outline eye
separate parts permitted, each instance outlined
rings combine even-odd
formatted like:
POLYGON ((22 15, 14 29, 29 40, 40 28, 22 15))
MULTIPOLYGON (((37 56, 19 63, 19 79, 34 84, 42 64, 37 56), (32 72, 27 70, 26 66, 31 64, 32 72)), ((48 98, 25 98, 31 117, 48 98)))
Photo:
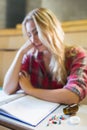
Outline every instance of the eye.
POLYGON ((29 38, 33 35, 31 33, 27 33, 27 35, 29 38))
POLYGON ((34 35, 38 35, 38 31, 36 30, 35 29, 34 35))

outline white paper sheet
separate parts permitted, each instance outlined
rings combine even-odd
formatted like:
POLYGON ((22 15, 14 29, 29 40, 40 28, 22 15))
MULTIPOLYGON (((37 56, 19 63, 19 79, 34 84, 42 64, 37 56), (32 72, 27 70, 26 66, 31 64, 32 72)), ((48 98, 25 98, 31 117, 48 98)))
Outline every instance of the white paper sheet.
POLYGON ((14 118, 16 120, 22 121, 27 124, 34 126, 36 126, 51 113, 57 108, 58 108, 59 104, 45 101, 43 100, 38 99, 28 95, 25 96, 20 98, 16 100, 12 101, 11 102, 6 104, 2 106, 0 106, 0 112, 1 114, 1 109, 5 110, 5 111, 10 114, 6 115, 10 117, 8 118, 14 118))

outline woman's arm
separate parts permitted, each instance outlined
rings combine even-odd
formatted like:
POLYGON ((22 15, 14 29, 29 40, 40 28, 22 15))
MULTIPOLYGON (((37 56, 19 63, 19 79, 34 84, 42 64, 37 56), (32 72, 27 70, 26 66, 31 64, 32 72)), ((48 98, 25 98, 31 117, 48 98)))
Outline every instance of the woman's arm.
POLYGON ((33 88, 35 89, 30 89, 29 92, 29 94, 38 98, 49 101, 58 103, 63 104, 69 104, 78 103, 79 101, 79 96, 72 92, 66 89, 57 89, 51 90, 39 89, 33 88))
POLYGON ((30 82, 29 81, 29 74, 28 76, 25 72, 25 75, 21 73, 19 80, 19 83, 21 87, 25 92, 26 93, 32 96, 45 100, 53 102, 61 103, 65 104, 69 104, 78 103, 79 101, 79 96, 73 92, 70 91, 70 90, 62 88, 63 89, 54 89, 50 90, 48 89, 44 89, 34 88, 30 82))
POLYGON ((17 89, 18 85, 19 73, 21 65, 22 57, 23 57, 21 53, 18 52, 12 63, 7 72, 5 76, 3 85, 3 89, 7 94, 11 94, 15 92, 17 89))
POLYGON ((6 93, 11 94, 15 92, 18 88, 19 73, 20 71, 22 60, 23 57, 25 53, 27 53, 29 50, 30 49, 34 46, 28 41, 19 49, 19 50, 16 55, 16 56, 13 61, 6 74, 4 79, 3 88, 6 93))

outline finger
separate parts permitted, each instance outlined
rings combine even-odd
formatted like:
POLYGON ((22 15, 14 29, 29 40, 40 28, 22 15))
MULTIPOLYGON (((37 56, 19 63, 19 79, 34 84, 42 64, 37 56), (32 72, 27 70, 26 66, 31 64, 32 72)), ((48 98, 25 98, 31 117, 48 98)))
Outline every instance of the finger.
POLYGON ((19 77, 21 77, 22 73, 23 72, 19 72, 19 77))
POLYGON ((22 71, 22 73, 26 78, 28 75, 28 73, 24 71, 22 71))
POLYGON ((24 72, 20 72, 19 75, 19 79, 23 79, 21 78, 26 77, 24 72))

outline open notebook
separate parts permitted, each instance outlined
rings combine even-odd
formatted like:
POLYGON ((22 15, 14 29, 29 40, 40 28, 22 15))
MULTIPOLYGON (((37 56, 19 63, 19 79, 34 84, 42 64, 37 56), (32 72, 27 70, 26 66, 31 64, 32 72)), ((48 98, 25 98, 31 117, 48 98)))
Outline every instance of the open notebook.
POLYGON ((27 124, 31 125, 32 126, 36 126, 42 121, 50 114, 57 109, 60 105, 60 104, 50 102, 42 100, 39 99, 28 95, 25 95, 21 96, 19 99, 19 96, 17 100, 17 98, 14 100, 0 106, 0 114, 8 117, 21 122, 27 124))

